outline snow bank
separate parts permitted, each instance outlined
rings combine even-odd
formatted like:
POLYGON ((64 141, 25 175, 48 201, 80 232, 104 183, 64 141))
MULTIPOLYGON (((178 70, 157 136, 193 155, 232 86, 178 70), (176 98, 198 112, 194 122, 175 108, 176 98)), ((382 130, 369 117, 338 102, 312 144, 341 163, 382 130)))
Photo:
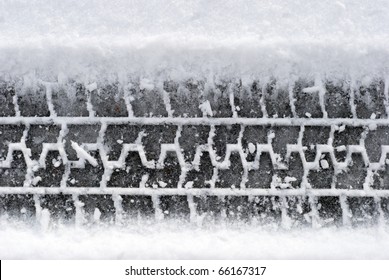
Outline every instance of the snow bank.
POLYGON ((95 227, 87 229, 71 227, 65 227, 54 230, 45 230, 7 225, 0 227, 0 259, 6 259, 389 259, 389 228, 331 229, 310 229, 290 231, 282 231, 262 230, 256 227, 242 226, 238 229, 233 227, 215 227, 207 229, 167 223, 163 224, 143 224, 126 228, 108 227, 95 227))
POLYGON ((4 0, 0 5, 0 75, 36 78, 52 81, 65 81, 70 78, 90 83, 102 78, 122 81, 130 77, 145 77, 153 80, 157 77, 162 79, 213 78, 247 78, 269 76, 288 79, 291 75, 314 75, 339 76, 348 75, 360 77, 365 75, 382 77, 388 75, 389 55, 389 16, 389 1, 353 1, 349 0, 335 1, 291 1, 218 0, 212 1, 176 0, 128 1, 120 0, 113 3, 100 0, 72 1, 60 1, 26 0, 16 1, 4 0))

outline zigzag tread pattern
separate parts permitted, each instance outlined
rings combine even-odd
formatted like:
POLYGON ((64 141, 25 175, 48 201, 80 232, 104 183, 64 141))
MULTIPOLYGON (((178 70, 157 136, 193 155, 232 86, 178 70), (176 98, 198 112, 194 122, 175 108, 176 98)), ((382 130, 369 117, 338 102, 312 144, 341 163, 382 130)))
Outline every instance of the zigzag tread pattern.
POLYGON ((75 85, 74 92, 60 95, 61 85, 40 81, 37 98, 31 89, 18 94, 16 86, 2 85, 1 92, 6 105, 0 120, 0 195, 33 195, 37 210, 44 204, 44 197, 50 195, 71 195, 77 211, 78 200, 87 195, 107 195, 112 197, 111 209, 121 209, 124 196, 147 196, 153 198, 146 205, 152 205, 155 217, 161 217, 169 203, 160 201, 165 196, 184 196, 186 202, 192 204, 187 213, 201 211, 192 205, 199 196, 238 197, 271 197, 278 198, 282 216, 295 196, 300 205, 309 205, 310 213, 314 213, 316 201, 336 197, 341 205, 343 223, 347 223, 345 200, 354 197, 372 198, 374 202, 384 204, 389 194, 387 170, 388 166, 387 154, 389 150, 388 83, 378 80, 365 87, 352 81, 347 85, 317 79, 313 81, 296 81, 294 86, 280 87, 274 79, 263 85, 256 81, 246 87, 241 82, 224 83, 209 89, 205 83, 190 81, 184 84, 164 82, 159 88, 149 84, 123 87, 111 85, 100 88, 95 84, 75 85), (75 100, 67 112, 61 107, 68 96, 75 100), (316 103, 304 112, 301 102, 316 103), (341 109, 333 110, 333 104, 338 102, 341 109))

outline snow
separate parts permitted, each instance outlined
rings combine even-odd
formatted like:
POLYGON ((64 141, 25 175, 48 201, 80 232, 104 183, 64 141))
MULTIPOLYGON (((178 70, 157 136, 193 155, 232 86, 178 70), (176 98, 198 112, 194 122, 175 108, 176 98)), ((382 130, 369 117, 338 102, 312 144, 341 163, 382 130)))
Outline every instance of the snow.
POLYGON ((33 186, 34 185, 37 185, 42 179, 40 176, 36 176, 32 181, 33 186))
POLYGON ((305 93, 312 93, 320 91, 321 88, 318 86, 314 86, 312 87, 304 88, 303 91, 305 93))
POLYGON ((50 212, 46 209, 42 209, 40 213, 39 212, 40 218, 39 222, 42 230, 45 231, 49 228, 50 220, 50 212))
POLYGON ((250 153, 254 153, 256 150, 256 148, 254 144, 250 142, 248 145, 248 148, 250 153))
POLYGON ((57 160, 53 159, 53 165, 56 169, 57 168, 61 165, 61 160, 57 160))
MULTIPOLYGON (((81 1, 5 0, 0 2, 0 77, 6 80, 21 78, 25 85, 33 85, 36 81, 65 83, 74 80, 83 82, 89 92, 98 89, 101 80, 116 81, 129 87, 132 79, 138 80, 140 90, 152 90, 164 80, 209 79, 207 81, 240 78, 243 84, 253 79, 275 77, 281 81, 307 76, 315 79, 315 86, 303 89, 306 94, 318 94, 326 118, 322 77, 346 77, 371 81, 375 76, 388 77, 389 53, 389 1, 346 0, 342 1, 318 0, 277 1, 231 0, 200 1, 186 0, 115 1, 89 0, 81 1)), ((0 258, 75 259, 181 258, 301 259, 324 258, 338 259, 347 258, 389 258, 389 230, 386 226, 352 229, 346 226, 339 228, 284 230, 264 229, 258 226, 213 225, 205 228, 181 223, 179 221, 138 223, 125 227, 100 224, 101 211, 96 208, 93 217, 97 225, 90 227, 79 227, 85 222, 81 211, 83 204, 75 195, 76 226, 60 226, 52 228, 49 210, 36 208, 41 221, 31 228, 0 220, 0 258)), ((97 166, 97 160, 76 143, 71 143, 81 161, 97 166)), ((275 176, 272 185, 289 188, 293 177, 282 179, 275 176)), ((175 151, 182 158, 177 140, 174 144, 161 144, 164 153, 175 151)), ((142 144, 124 144, 124 151, 140 151, 140 155, 145 155, 142 144)), ((205 117, 214 115, 207 99, 199 107, 205 117)), ((221 167, 228 163, 227 159, 219 163, 213 150, 208 149, 214 166, 221 167)), ((28 150, 21 143, 10 145, 10 150, 22 150, 26 159, 28 150)), ((167 93, 163 95, 170 119, 173 113, 167 93)), ((250 142, 249 151, 268 149, 268 144, 254 146, 250 142)), ((148 177, 144 174, 139 191, 144 192, 151 190, 145 187, 148 177)), ((264 121, 291 124, 292 119, 275 119, 264 121)), ((10 167, 11 158, 7 157, 1 166, 10 167)), ((229 151, 240 151, 238 146, 230 143, 229 151)), ((94 116, 93 106, 88 100, 90 117, 94 116)), ((328 162, 323 159, 319 162, 323 168, 328 168, 328 162)), ((271 153, 271 161, 276 163, 279 155, 271 153)), ((163 217, 160 207, 155 207, 159 219, 163 217)), ((142 162, 145 166, 154 164, 143 157, 142 162)), ((28 170, 33 170, 34 162, 27 161, 28 170)), ((193 182, 187 182, 185 189, 192 190, 193 182)), ((231 98, 231 109, 239 110, 231 98)), ((115 199, 115 209, 119 209, 118 195, 115 199)), ((342 200, 342 211, 347 214, 347 208, 342 200)), ((156 194, 153 198, 154 205, 159 205, 156 194)), ((57 120, 50 107, 52 122, 57 120)), ((269 142, 275 137, 275 133, 269 133, 269 142)), ((346 150, 346 146, 338 146, 337 151, 346 150)), ((370 123, 369 129, 376 129, 375 123, 370 123)), ((62 191, 51 187, 50 192, 62 191)), ((17 117, 20 112, 15 101, 17 117)), ((18 190, 2 188, 5 192, 18 190)), ((226 194, 237 191, 225 189, 226 194)), ((52 103, 48 90, 48 104, 52 103)), ((209 146, 213 142, 210 131, 209 146)), ((209 182, 213 186, 217 176, 209 182)), ((69 181, 74 185, 77 181, 73 178, 69 181)), ((227 118, 224 123, 235 121, 227 118)), ((124 165, 124 158, 117 165, 124 165)), ((207 122, 206 118, 195 122, 207 122)))
POLYGON ((288 79, 292 76, 330 76, 341 77, 345 75, 370 80, 375 76, 387 76, 389 61, 389 37, 387 33, 389 29, 389 2, 384 0, 375 1, 353 0, 333 1, 308 0, 289 1, 223 0, 208 1, 182 0, 146 1, 137 0, 129 1, 120 0, 108 4, 104 0, 68 1, 21 0, 17 1, 4 0, 0 4, 0 73, 6 77, 18 76, 27 81, 41 80, 64 82, 73 78, 91 86, 100 79, 115 80, 127 85, 129 76, 142 80, 142 88, 150 88, 155 80, 168 78, 175 79, 199 78, 216 79, 238 77, 243 80, 258 77, 265 78, 271 76, 288 79))
POLYGON ((98 163, 96 159, 94 158, 86 151, 76 143, 72 141, 71 140, 71 145, 74 150, 76 151, 77 155, 80 159, 87 160, 91 165, 95 167, 98 166, 98 163))
POLYGON ((87 90, 91 92, 97 89, 97 83, 92 83, 86 86, 86 88, 87 90))
POLYGON ((95 208, 93 217, 95 222, 98 222, 100 219, 101 215, 101 211, 97 208, 95 208))
POLYGON ((306 229, 285 231, 279 230, 266 230, 245 225, 237 226, 215 226, 211 228, 202 228, 174 223, 164 223, 131 225, 126 228, 97 226, 90 228, 83 228, 71 226, 64 226, 56 229, 29 227, 24 227, 7 224, 0 227, 0 259, 7 259, 389 259, 389 231, 388 227, 380 228, 364 228, 352 229, 348 228, 306 229))
POLYGON ((199 105, 199 109, 202 111, 204 117, 211 116, 212 118, 213 114, 213 113, 209 100, 204 101, 203 103, 199 105))
POLYGON ((154 89, 154 85, 153 85, 152 81, 151 81, 147 79, 142 79, 139 86, 141 90, 152 90, 154 89))
POLYGON ((320 159, 320 164, 323 169, 328 169, 329 168, 329 164, 327 160, 323 159, 321 161, 320 159))

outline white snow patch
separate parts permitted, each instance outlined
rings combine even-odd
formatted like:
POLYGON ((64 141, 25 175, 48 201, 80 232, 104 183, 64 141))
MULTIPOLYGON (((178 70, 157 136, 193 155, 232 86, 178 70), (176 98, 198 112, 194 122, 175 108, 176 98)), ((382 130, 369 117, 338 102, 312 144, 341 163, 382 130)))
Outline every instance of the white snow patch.
MULTIPOLYGON (((314 73, 340 77, 351 73, 356 78, 386 74, 389 63, 389 40, 387 33, 389 26, 389 1, 346 0, 342 1, 320 0, 277 1, 233 0, 198 1, 194 0, 134 1, 119 0, 109 3, 104 0, 65 1, 56 0, 0 1, 1 18, 0 25, 0 72, 12 76, 62 82, 73 79, 88 84, 87 89, 92 91, 102 78, 135 77, 139 79, 146 77, 155 77, 175 79, 198 78, 211 78, 216 75, 244 78, 270 76, 287 78, 292 74, 298 76, 305 74, 310 76, 314 73)), ((141 88, 151 89, 153 84, 142 80, 141 88)), ((319 91, 318 87, 304 88, 304 92, 319 91)), ((124 86, 130 82, 122 80, 124 86)))
POLYGON ((32 183, 34 186, 38 184, 42 179, 40 176, 38 176, 34 177, 34 179, 32 181, 32 183))
POLYGON ((213 112, 209 101, 207 100, 205 101, 201 104, 200 103, 199 108, 202 112, 204 117, 211 116, 211 117, 213 116, 213 112))
POLYGON ((305 93, 312 93, 320 91, 321 88, 318 86, 314 86, 312 87, 304 88, 303 91, 305 93))
POLYGON ((52 162, 54 167, 57 168, 61 165, 61 160, 57 160, 53 159, 52 162))
POLYGON ((320 159, 320 164, 323 169, 328 169, 329 168, 329 164, 327 160, 323 159, 321 161, 320 159))
POLYGON ((286 182, 284 183, 289 183, 297 181, 298 180, 294 177, 288 176, 286 176, 284 180, 286 182))
POLYGON ((340 1, 336 1, 335 4, 339 6, 341 9, 345 10, 346 9, 346 5, 342 2, 340 1))
POLYGON ((99 221, 101 216, 101 211, 97 208, 95 208, 93 218, 95 222, 99 221))
POLYGON ((368 127, 370 131, 373 131, 377 129, 377 124, 369 124, 368 127))
POLYGON ((97 83, 95 82, 93 83, 92 83, 86 86, 86 89, 90 92, 91 92, 97 89, 97 83))
POLYGON ((336 151, 340 152, 348 150, 346 149, 348 148, 344 145, 340 145, 340 146, 335 147, 336 151))
POLYGON ((48 209, 42 209, 40 213, 39 222, 40 225, 42 230, 45 231, 47 231, 49 229, 50 219, 50 213, 48 209))
POLYGON ((139 86, 141 90, 152 90, 154 89, 154 85, 151 80, 147 79, 142 79, 139 86))
POLYGON ((251 154, 255 152, 256 148, 254 144, 250 142, 248 145, 249 152, 251 153, 251 154))
POLYGON ((95 167, 98 166, 98 163, 96 159, 92 157, 89 153, 79 146, 76 142, 72 141, 71 140, 71 144, 72 148, 76 151, 78 157, 81 159, 87 160, 91 165, 95 167))
POLYGON ((46 229, 19 227, 3 223, 0 229, 0 259, 7 259, 389 259, 389 228, 361 228, 357 229, 343 228, 308 229, 281 231, 265 230, 258 226, 240 226, 236 227, 218 226, 208 229, 178 224, 135 224, 126 228, 110 227, 96 227, 89 228, 62 226, 57 229, 46 229))

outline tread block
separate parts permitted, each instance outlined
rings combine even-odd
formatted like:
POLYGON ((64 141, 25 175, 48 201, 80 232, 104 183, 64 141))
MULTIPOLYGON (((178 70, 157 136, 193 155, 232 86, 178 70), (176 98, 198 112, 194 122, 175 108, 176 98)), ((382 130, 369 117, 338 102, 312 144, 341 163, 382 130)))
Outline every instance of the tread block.
POLYGON ((24 182, 26 178, 27 170, 27 168, 23 154, 21 151, 14 151, 13 154, 13 160, 11 164, 11 168, 0 168, 0 186, 17 187, 23 186, 24 182))
POLYGON ((136 125, 108 125, 104 137, 104 143, 107 153, 109 160, 118 160, 121 154, 123 148, 123 144, 130 144, 135 142, 139 136, 140 130, 141 132, 141 127, 136 125))
POLYGON ((213 138, 213 147, 216 152, 218 161, 223 161, 226 154, 227 144, 236 144, 241 130, 241 126, 239 125, 233 125, 229 126, 215 126, 215 135, 213 138))
POLYGON ((35 203, 33 195, 9 194, 11 195, 0 195, 0 217, 5 216, 11 219, 22 222, 31 224, 35 222, 36 211, 35 208, 35 203))
POLYGON ((252 205, 250 200, 249 197, 245 196, 232 196, 230 197, 226 197, 226 214, 227 218, 231 221, 248 222, 250 222, 252 217, 251 215, 252 205))
POLYGON ((185 160, 186 162, 191 163, 194 159, 197 146, 207 144, 210 128, 209 126, 201 126, 187 125, 183 125, 182 128, 181 135, 179 139, 179 144, 185 160))
POLYGON ((52 100, 53 106, 57 116, 70 117, 85 117, 89 116, 87 105, 88 98, 86 92, 85 86, 79 83, 72 83, 65 85, 52 88, 52 100))
POLYGON ((164 163, 163 169, 150 169, 149 176, 147 183, 147 187, 158 188, 177 188, 179 180, 181 173, 181 168, 175 153, 169 152, 166 157, 164 163))
POLYGON ((23 92, 21 91, 17 91, 18 99, 18 103, 21 115, 21 116, 30 117, 36 116, 45 117, 50 116, 49 110, 46 97, 46 89, 44 85, 39 85, 35 87, 26 88, 23 92))
POLYGON ((0 125, 0 160, 4 159, 7 157, 8 149, 8 145, 11 143, 20 143, 22 138, 25 127, 24 125, 0 125))
POLYGON ((123 216, 125 220, 136 220, 140 218, 144 218, 149 219, 155 215, 155 210, 153 204, 152 198, 149 196, 129 196, 125 195, 127 196, 122 196, 122 202, 123 216))
POLYGON ((82 208, 84 213, 84 217, 88 224, 92 224, 99 223, 100 221, 105 223, 110 224, 114 223, 115 215, 116 209, 115 211, 114 202, 110 195, 80 195, 77 199, 84 204, 82 208))
POLYGON ((96 116, 101 117, 124 117, 128 116, 126 105, 124 99, 124 95, 123 90, 121 90, 117 84, 107 84, 109 85, 102 86, 97 90, 90 92, 91 97, 91 101, 93 109, 96 113, 96 116), (109 104, 109 106, 106 105, 109 104))
POLYGON ((373 182, 371 186, 371 188, 379 190, 388 190, 389 188, 389 165, 386 164, 384 169, 382 170, 377 170, 373 175, 373 182))
POLYGON ((389 127, 380 126, 375 129, 376 130, 371 130, 369 131, 365 140, 365 146, 369 159, 370 162, 378 162, 380 159, 382 153, 381 146, 384 145, 389 145, 389 127))
POLYGON ((28 131, 26 142, 26 146, 31 149, 32 159, 38 160, 42 152, 43 143, 56 143, 60 133, 61 127, 57 125, 31 125, 28 131))
POLYGON ((297 153, 292 153, 287 160, 288 168, 287 170, 275 170, 272 180, 272 184, 277 188, 283 189, 284 188, 301 188, 302 179, 304 172, 302 161, 300 155, 297 153))
POLYGON ((143 176, 148 175, 151 170, 144 167, 143 166, 138 152, 129 152, 125 160, 125 165, 122 169, 116 168, 114 169, 107 183, 107 187, 120 187, 139 188, 143 176))
POLYGON ((237 108, 237 113, 239 117, 250 118, 259 118, 263 117, 262 106, 261 101, 263 97, 263 93, 262 92, 261 87, 258 82, 255 82, 250 85, 240 85, 237 89, 234 95, 235 99, 234 103, 236 110, 237 108))
POLYGON ((252 201, 252 211, 254 222, 259 224, 266 228, 266 227, 275 228, 279 227, 281 222, 281 203, 279 197, 269 196, 261 196, 263 197, 255 196, 252 201))
POLYGON ((335 150, 335 156, 338 162, 339 161, 344 162, 346 158, 347 152, 346 148, 350 145, 359 145, 360 140, 362 136, 364 129, 363 127, 356 127, 346 126, 341 129, 336 130, 334 133, 333 146, 335 150))
POLYGON ((228 88, 228 84, 224 83, 220 83, 212 87, 206 88, 205 87, 204 94, 204 100, 209 102, 213 113, 213 117, 219 118, 232 117, 232 110, 229 97, 230 94, 228 88))
POLYGON ((312 162, 315 160, 317 152, 316 145, 321 144, 328 144, 328 140, 330 135, 330 127, 323 127, 305 126, 304 129, 302 144, 307 149, 304 152, 307 162, 312 162))
POLYGON ((363 184, 365 183, 365 179, 367 174, 367 168, 365 165, 361 154, 352 154, 352 159, 350 164, 347 170, 345 170, 339 174, 336 175, 336 188, 345 189, 363 189, 363 184))
POLYGON ((171 81, 164 83, 164 90, 169 93, 171 107, 172 107, 174 117, 202 117, 202 112, 199 107, 201 103, 201 99, 203 94, 204 88, 204 83, 191 80, 183 84, 178 84, 171 81))
POLYGON ((378 206, 373 197, 349 197, 347 200, 348 204, 351 214, 351 222, 352 226, 371 226, 377 224, 379 215, 378 206))
POLYGON ((89 154, 97 160, 98 164, 96 167, 92 166, 89 162, 86 162, 84 168, 77 168, 73 166, 70 167, 70 173, 66 183, 68 187, 79 187, 96 188, 100 187, 100 183, 102 179, 104 172, 103 164, 102 164, 100 155, 98 151, 90 151, 89 154))
POLYGON ((160 199, 160 207, 164 217, 164 219, 172 219, 189 220, 190 214, 189 206, 188 201, 186 196, 161 196, 160 199))
POLYGON ((158 161, 159 157, 161 153, 161 144, 165 143, 166 144, 173 144, 176 136, 177 126, 171 125, 164 125, 156 126, 150 125, 146 125, 142 127, 142 131, 144 135, 142 138, 142 143, 145 150, 147 159, 152 160, 158 161))
POLYGON ((323 153, 319 163, 321 165, 320 166, 318 170, 309 170, 308 177, 308 182, 313 189, 328 189, 332 187, 334 183, 334 175, 335 173, 333 163, 331 159, 331 156, 327 153, 323 153))
POLYGON ((249 170, 248 175, 248 180, 246 183, 246 188, 270 188, 274 173, 273 165, 269 154, 267 153, 263 153, 260 155, 259 162, 259 169, 257 169, 249 170))
POLYGON ((212 163, 208 152, 203 152, 203 153, 200 159, 200 164, 201 165, 196 168, 191 170, 187 173, 185 181, 184 186, 191 186, 194 188, 209 188, 210 186, 209 181, 212 179, 214 166, 213 168, 212 163))
POLYGON ((154 88, 152 84, 150 87, 141 87, 138 85, 130 90, 130 98, 132 99, 131 104, 134 116, 139 117, 167 117, 168 113, 165 106, 162 92, 154 88))
POLYGON ((322 226, 328 227, 329 226, 338 226, 342 225, 343 220, 342 214, 342 210, 339 197, 336 197, 325 196, 317 198, 317 208, 319 216, 322 222, 322 226))
POLYGON ((384 217, 385 221, 389 221, 389 199, 388 197, 384 198, 386 197, 382 198, 381 199, 381 208, 383 215, 383 219, 384 217))
POLYGON ((15 95, 15 90, 14 86, 2 81, 0 81, 0 117, 6 117, 15 116, 15 106, 13 100, 13 99, 15 95))
POLYGON ((80 145, 83 143, 96 143, 99 135, 100 129, 100 125, 68 125, 68 129, 67 133, 64 138, 65 142, 65 148, 67 156, 69 160, 78 160, 77 154, 75 150, 71 147, 72 141, 80 145))
POLYGON ((267 144, 268 142, 268 134, 270 130, 270 127, 260 126, 246 126, 244 132, 243 131, 242 143, 242 147, 246 153, 246 157, 247 161, 252 162, 254 161, 257 153, 257 145, 255 144, 267 144))
POLYGON ((62 159, 58 151, 49 151, 46 158, 45 165, 46 163, 46 168, 41 168, 34 172, 33 184, 32 185, 36 187, 60 187, 63 176, 65 171, 65 167, 63 163, 62 159))
POLYGON ((40 196, 40 204, 43 209, 48 209, 50 214, 50 219, 54 220, 61 223, 73 223, 75 218, 75 208, 73 199, 71 195, 66 195, 61 194, 57 195, 46 195, 40 196))
POLYGON ((384 91, 385 85, 383 80, 376 80, 371 83, 368 86, 364 85, 359 85, 358 89, 355 91, 355 95, 356 113, 358 118, 368 119, 374 116, 374 118, 387 118, 385 106, 385 101, 386 103, 384 91))
POLYGON ((264 99, 268 116, 272 118, 279 118, 292 117, 292 113, 291 108, 289 97, 289 90, 287 86, 282 86, 278 84, 275 80, 273 80, 266 85, 264 99))
POLYGON ((286 158, 287 148, 287 144, 297 144, 298 142, 300 127, 276 126, 278 127, 274 127, 270 130, 274 133, 274 137, 272 140, 272 144, 273 150, 275 153, 280 155, 280 160, 285 160, 286 158))
POLYGON ((344 81, 332 82, 334 81, 325 81, 325 87, 326 91, 324 99, 325 99, 325 107, 329 118, 352 118, 352 114, 350 102, 350 91, 351 91, 349 83, 344 81))
POLYGON ((197 196, 193 198, 196 207, 196 211, 198 215, 202 218, 204 224, 210 223, 221 222, 226 215, 225 210, 225 197, 211 196, 197 196))
POLYGON ((226 170, 221 170, 223 169, 218 170, 218 179, 217 179, 215 187, 220 188, 240 188, 241 180, 242 182, 243 169, 242 162, 239 154, 237 153, 232 153, 231 157, 230 158, 231 166, 226 170))
POLYGON ((306 88, 313 87, 315 82, 311 80, 299 79, 295 84, 293 88, 293 93, 295 101, 295 107, 296 115, 301 118, 319 118, 323 117, 322 109, 320 104, 320 100, 318 92, 312 92, 306 93, 302 91, 306 88))
POLYGON ((308 226, 312 224, 312 217, 310 216, 311 210, 311 208, 308 197, 290 197, 288 198, 287 199, 287 212, 291 222, 290 226, 294 228, 299 227, 304 227, 308 226))

